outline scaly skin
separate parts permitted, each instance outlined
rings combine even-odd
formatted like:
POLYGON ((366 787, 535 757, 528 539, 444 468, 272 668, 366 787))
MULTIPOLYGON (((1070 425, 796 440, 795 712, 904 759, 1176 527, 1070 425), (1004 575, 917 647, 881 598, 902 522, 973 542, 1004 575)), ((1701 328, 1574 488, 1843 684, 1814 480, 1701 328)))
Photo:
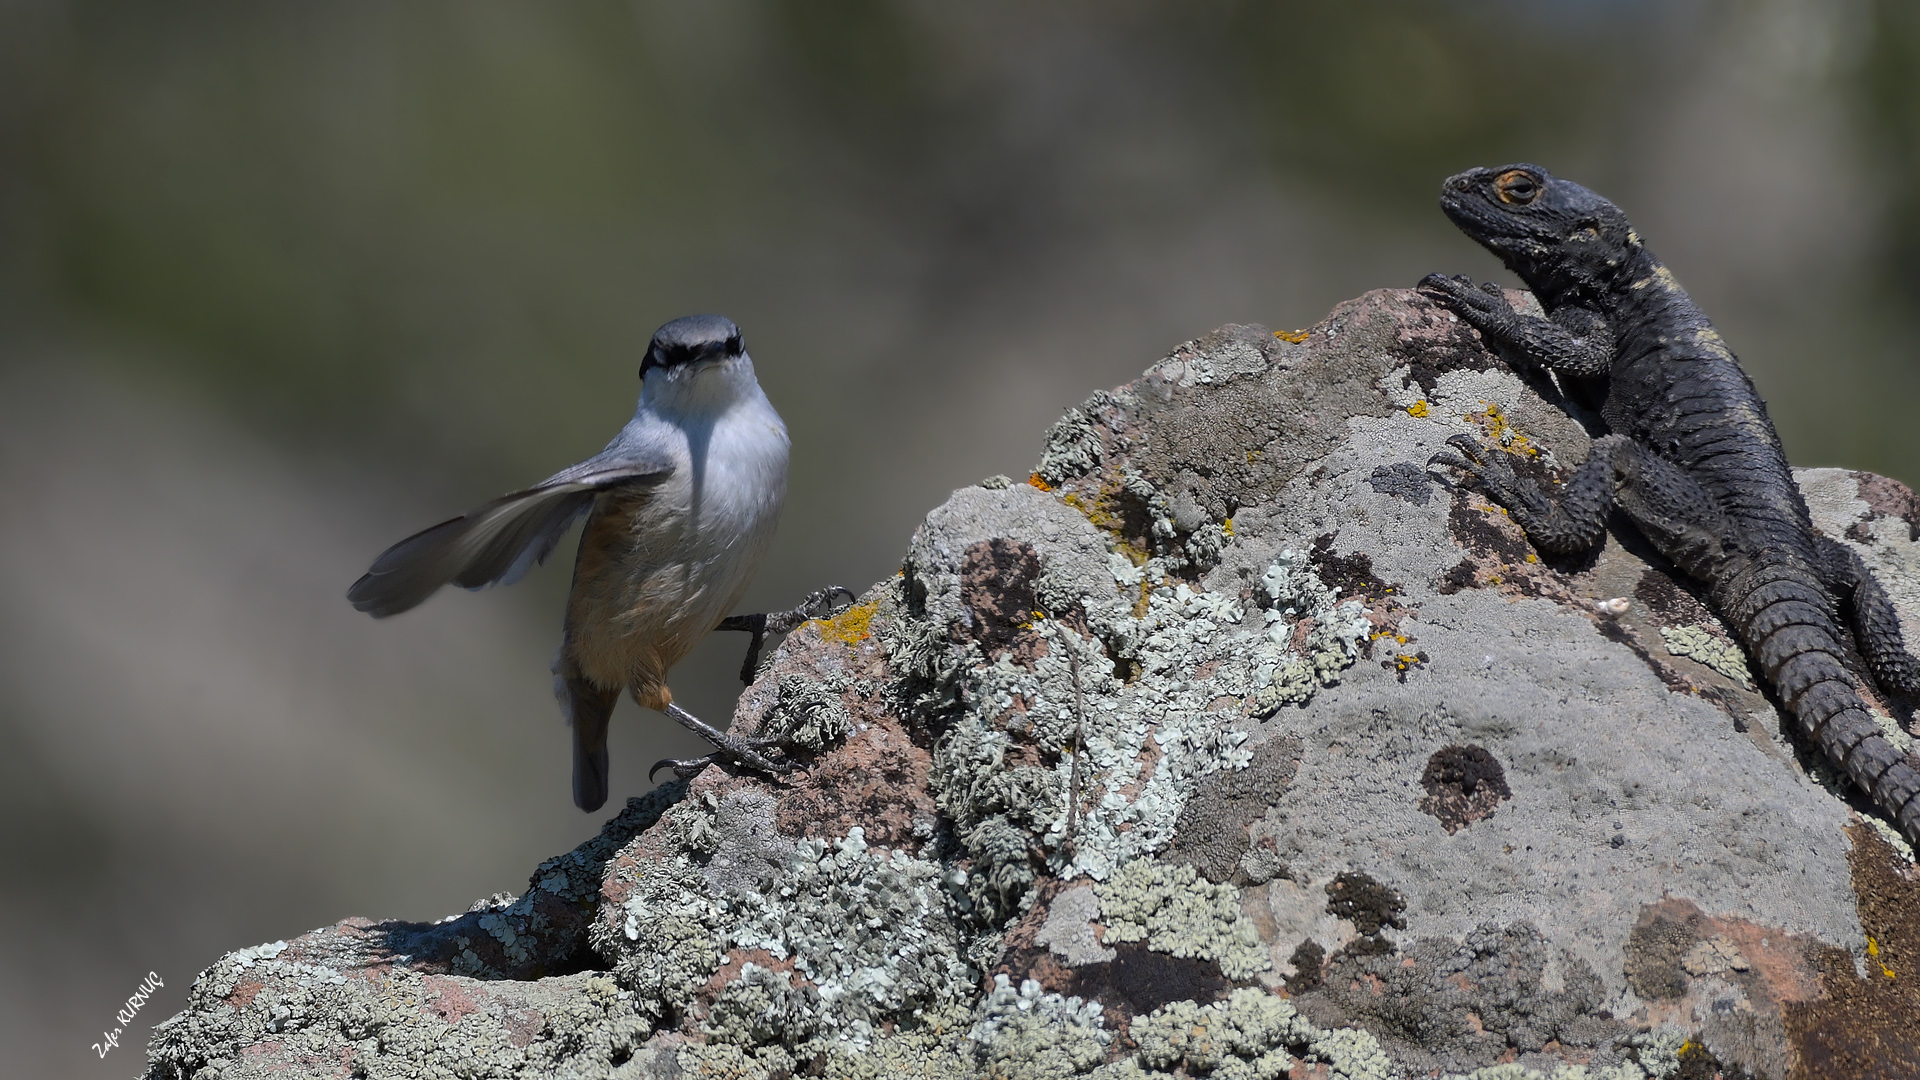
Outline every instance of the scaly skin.
POLYGON ((1621 508, 1663 555, 1705 586, 1711 607, 1748 650, 1807 738, 1920 847, 1920 769, 1892 746, 1871 717, 1847 661, 1841 612, 1878 686, 1909 700, 1920 696, 1920 664, 1907 652, 1888 596, 1853 551, 1816 533, 1762 399, 1714 328, 1610 201, 1535 166, 1521 164, 1465 172, 1446 181, 1441 207, 1466 234, 1493 252, 1530 287, 1549 318, 1520 316, 1496 288, 1435 274, 1420 282, 1421 292, 1452 309, 1510 362, 1543 368, 1579 397, 1597 400, 1609 430, 1555 500, 1464 435, 1448 440, 1461 454, 1441 453, 1432 462, 1460 470, 1513 516, 1539 548, 1559 554, 1587 550, 1601 541, 1610 509, 1621 508))

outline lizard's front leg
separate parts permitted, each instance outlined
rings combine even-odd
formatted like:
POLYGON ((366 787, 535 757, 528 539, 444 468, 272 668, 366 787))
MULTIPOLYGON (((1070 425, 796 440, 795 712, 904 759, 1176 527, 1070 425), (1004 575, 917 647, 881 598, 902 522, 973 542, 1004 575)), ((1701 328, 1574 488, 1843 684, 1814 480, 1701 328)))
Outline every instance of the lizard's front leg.
POLYGON ((1428 462, 1459 470, 1492 501, 1506 509, 1536 546, 1552 554, 1570 554, 1589 550, 1601 541, 1615 492, 1614 458, 1628 442, 1622 436, 1606 436, 1594 442, 1589 456, 1562 487, 1558 500, 1550 499, 1531 479, 1515 474, 1503 451, 1483 448, 1472 437, 1461 434, 1446 441, 1460 453, 1440 452, 1428 462))
POLYGON ((1419 292, 1452 310, 1498 352, 1564 376, 1587 379, 1609 375, 1613 356, 1612 335, 1604 319, 1596 312, 1577 306, 1558 307, 1549 319, 1523 315, 1513 309, 1500 288, 1492 283, 1477 287, 1469 277, 1430 274, 1416 286, 1419 292))

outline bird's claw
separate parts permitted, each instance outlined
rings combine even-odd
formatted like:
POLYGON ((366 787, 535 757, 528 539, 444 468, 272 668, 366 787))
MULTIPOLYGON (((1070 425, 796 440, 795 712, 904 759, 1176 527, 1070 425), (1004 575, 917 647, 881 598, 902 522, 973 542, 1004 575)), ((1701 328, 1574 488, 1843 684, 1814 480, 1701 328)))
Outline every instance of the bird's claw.
POLYGON ((689 780, 712 764, 730 763, 773 775, 782 775, 793 772, 797 765, 783 758, 778 760, 767 757, 760 751, 768 749, 789 750, 793 744, 786 738, 759 738, 747 739, 730 737, 713 752, 700 758, 682 759, 667 758, 657 762, 649 769, 648 778, 650 784, 658 770, 668 767, 680 780, 689 780))
POLYGON ((790 611, 767 614, 765 630, 769 633, 787 633, 805 622, 835 613, 835 596, 843 594, 849 606, 857 599, 857 595, 845 586, 834 585, 817 590, 807 596, 802 603, 790 611))

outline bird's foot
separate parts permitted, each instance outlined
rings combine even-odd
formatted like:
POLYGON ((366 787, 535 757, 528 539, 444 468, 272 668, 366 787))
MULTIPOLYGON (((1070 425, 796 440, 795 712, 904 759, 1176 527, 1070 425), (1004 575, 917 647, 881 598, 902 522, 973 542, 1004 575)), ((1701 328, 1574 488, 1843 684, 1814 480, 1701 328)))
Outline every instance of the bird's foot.
POLYGON ((774 775, 781 775, 795 770, 794 763, 783 758, 777 759, 767 756, 764 751, 771 750, 788 751, 792 745, 787 739, 771 738, 744 739, 723 734, 723 740, 714 752, 702 757, 685 759, 663 759, 655 763, 649 771, 649 783, 660 769, 669 768, 678 779, 690 779, 712 764, 731 764, 774 775))
POLYGON ((807 596, 801 604, 789 611, 730 616, 722 621, 716 629, 747 632, 752 635, 741 671, 743 684, 751 685, 758 673, 759 659, 767 634, 786 634, 807 621, 823 617, 835 611, 835 597, 843 593, 849 606, 858 597, 850 589, 836 585, 817 590, 807 596))
POLYGON ((705 757, 688 759, 663 759, 649 770, 649 781, 660 768, 670 768, 680 779, 689 779, 710 764, 729 763, 772 775, 780 775, 791 771, 796 767, 791 761, 769 757, 764 751, 779 750, 783 754, 792 747, 785 738, 746 738, 714 728, 677 705, 669 703, 664 711, 669 717, 708 741, 716 750, 705 757))
POLYGON ((811 592, 799 605, 788 611, 765 614, 765 632, 770 633, 788 633, 805 622, 835 613, 837 605, 835 601, 836 596, 843 595, 850 606, 858 597, 847 587, 834 585, 811 592))

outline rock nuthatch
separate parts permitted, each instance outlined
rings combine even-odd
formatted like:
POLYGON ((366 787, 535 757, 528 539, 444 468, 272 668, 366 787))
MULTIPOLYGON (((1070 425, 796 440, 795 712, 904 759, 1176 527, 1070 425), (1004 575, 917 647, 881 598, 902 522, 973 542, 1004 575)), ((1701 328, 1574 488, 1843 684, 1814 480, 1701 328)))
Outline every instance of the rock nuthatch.
POLYGON ((793 612, 727 617, 771 542, 785 492, 789 442, 785 427, 758 384, 737 325, 722 316, 698 315, 673 320, 656 331, 640 369, 641 391, 635 415, 603 451, 525 490, 512 493, 402 540, 381 554, 346 594, 356 609, 381 618, 411 609, 447 582, 469 589, 511 583, 548 557, 576 518, 586 515, 559 650, 553 665, 556 695, 572 726, 574 744, 573 799, 582 810, 598 809, 608 797, 607 723, 622 690, 707 739, 717 750, 706 758, 658 763, 688 777, 715 759, 776 773, 793 767, 764 753, 775 743, 722 733, 674 704, 666 673, 711 629, 743 630, 753 634, 742 678, 751 682, 766 633, 782 633, 827 610, 839 587, 817 591, 793 612))

